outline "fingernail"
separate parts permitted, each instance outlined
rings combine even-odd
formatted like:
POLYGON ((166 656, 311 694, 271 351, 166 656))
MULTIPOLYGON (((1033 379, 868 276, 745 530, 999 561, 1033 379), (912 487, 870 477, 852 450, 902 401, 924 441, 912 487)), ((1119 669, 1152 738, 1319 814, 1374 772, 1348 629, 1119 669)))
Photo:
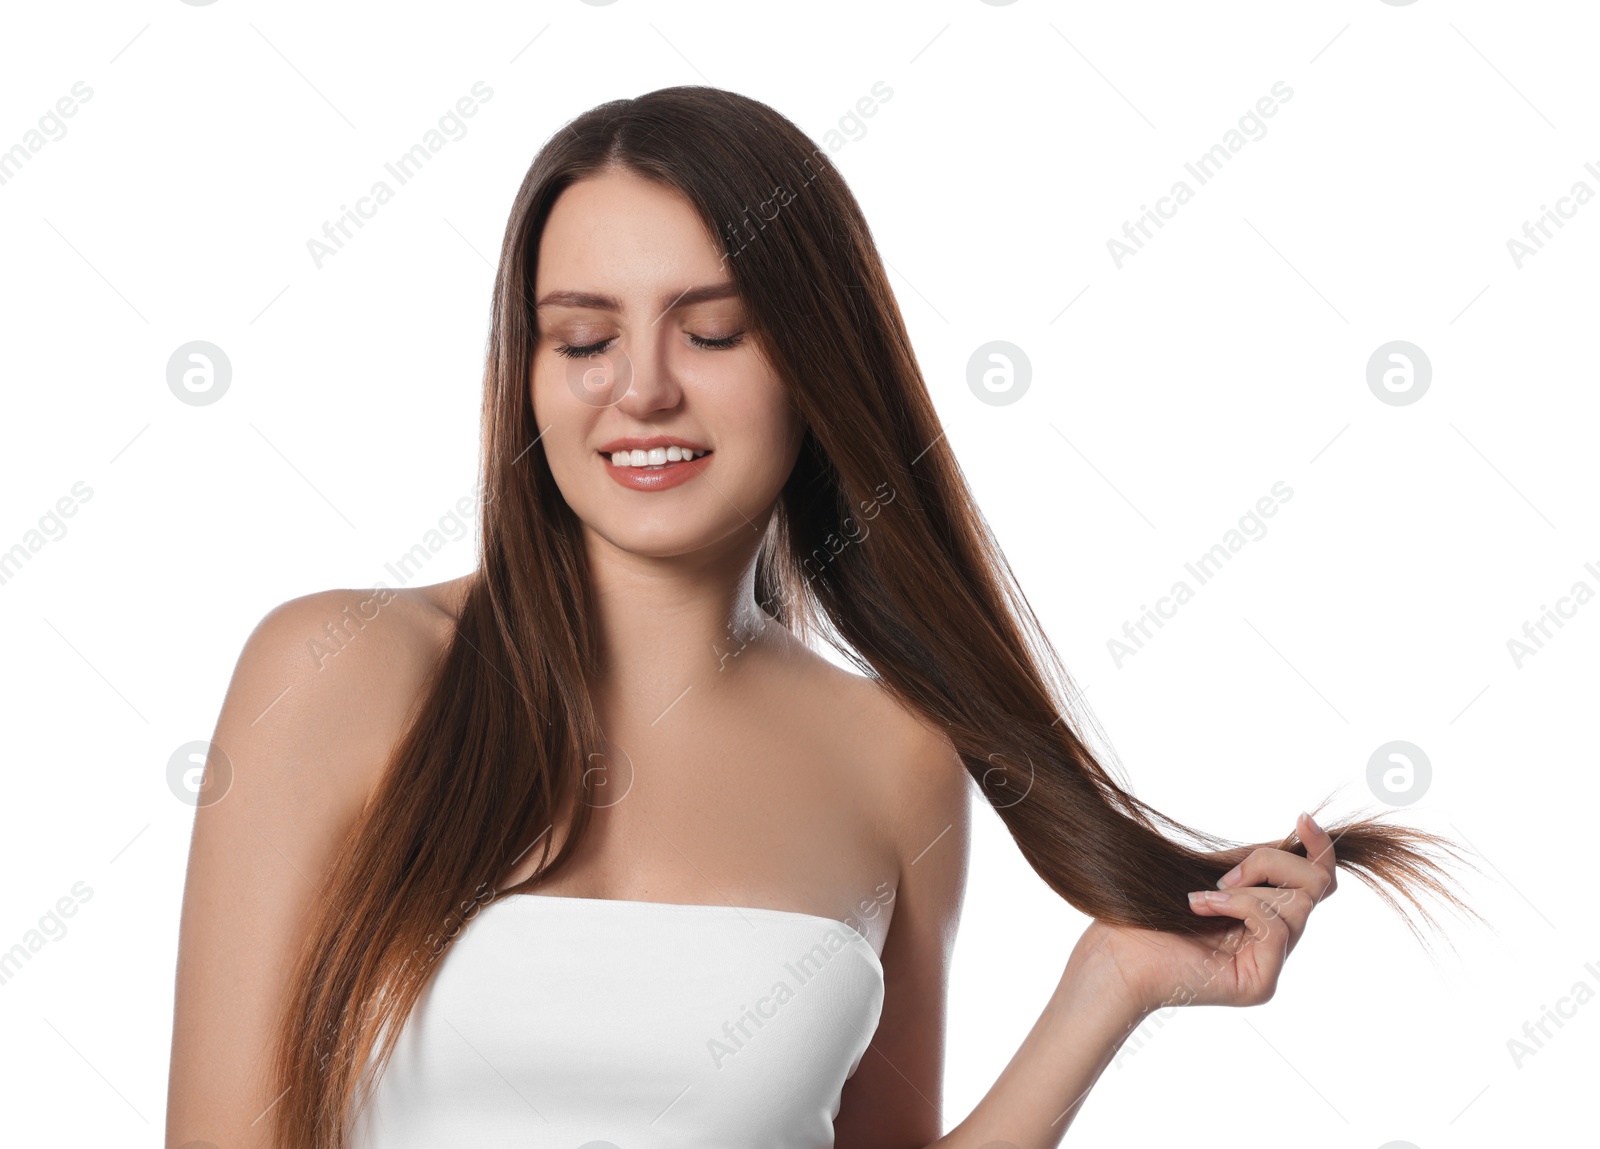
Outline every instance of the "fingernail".
POLYGON ((1207 896, 1205 891, 1197 891, 1188 893, 1188 898, 1192 907, 1204 904, 1207 896))
POLYGON ((1219 889, 1228 887, 1233 885, 1240 881, 1242 876, 1242 866, 1236 865, 1216 881, 1219 889))
POLYGON ((1309 824, 1316 830, 1320 832, 1325 832, 1322 828, 1309 813, 1305 813, 1304 816, 1309 824))

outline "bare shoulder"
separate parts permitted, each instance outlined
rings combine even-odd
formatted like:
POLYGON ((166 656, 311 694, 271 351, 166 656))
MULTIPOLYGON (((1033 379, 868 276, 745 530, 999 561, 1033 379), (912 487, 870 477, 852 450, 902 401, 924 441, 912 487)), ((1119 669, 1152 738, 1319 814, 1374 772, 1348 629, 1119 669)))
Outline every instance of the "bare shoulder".
POLYGON ((960 789, 967 773, 948 735, 895 696, 881 680, 842 669, 817 655, 819 684, 830 696, 831 709, 847 727, 849 734, 863 745, 872 747, 887 781, 894 786, 909 785, 936 790, 960 789))
POLYGON ((871 1043, 872 1051, 846 1085, 835 1129, 838 1144, 924 1143, 940 1135, 947 985, 968 875, 972 786, 965 766, 948 736, 894 696, 880 681, 832 666, 826 690, 836 702, 829 713, 860 752, 852 756, 900 866, 882 958, 885 984, 884 1006, 871 1043))
POLYGON ((472 576, 443 583, 402 589, 330 589, 293 598, 268 611, 245 642, 230 690, 234 713, 249 715, 254 734, 270 742, 320 745, 329 752, 318 757, 330 774, 323 781, 364 804, 392 747, 404 733, 416 702, 451 638, 472 576))
POLYGON ((193 803, 196 807, 181 914, 167 1116, 167 1145, 206 1139, 229 1145, 265 1144, 271 1137, 260 1118, 271 1111, 276 1089, 257 1059, 274 1041, 303 937, 324 902, 341 843, 360 817, 450 636, 466 586, 460 581, 405 591, 329 590, 294 598, 267 612, 244 643, 224 698, 193 803))
POLYGON ((852 748, 851 759, 858 764, 860 777, 902 862, 902 882, 936 842, 952 856, 944 879, 964 882, 971 783, 967 769, 947 734, 896 698, 881 681, 842 668, 809 651, 807 675, 818 695, 819 709, 835 724, 837 735, 852 748))
POLYGON ((876 678, 861 681, 876 697, 868 706, 880 712, 879 721, 891 740, 883 752, 879 797, 887 825, 902 863, 895 911, 903 926, 915 925, 923 944, 941 950, 946 959, 954 937, 968 875, 972 779, 949 737, 899 701, 876 678))

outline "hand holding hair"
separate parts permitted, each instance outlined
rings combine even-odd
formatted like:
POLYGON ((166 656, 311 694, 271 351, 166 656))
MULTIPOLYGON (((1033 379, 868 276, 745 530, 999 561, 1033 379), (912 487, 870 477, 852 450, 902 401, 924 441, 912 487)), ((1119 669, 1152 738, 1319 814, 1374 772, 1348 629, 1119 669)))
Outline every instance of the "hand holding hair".
MULTIPOLYGON (((1335 840, 1304 812, 1295 827, 1307 855, 1265 846, 1250 851, 1217 882, 1219 888, 1194 892, 1190 899, 1193 914, 1236 921, 1230 926, 1198 933, 1132 927, 1095 920, 1076 945, 1055 991, 1032 1030, 992 1088, 970 1115, 928 1149, 972 1149, 1000 1143, 1018 1149, 1055 1149, 1100 1076, 1143 1020, 1158 1009, 1187 1005, 1255 1005, 1272 999, 1286 958, 1303 933, 1312 908, 1336 890, 1335 840)), ((1219 850, 1214 861, 1239 853, 1219 850)))
POLYGON ((1307 813, 1300 814, 1295 827, 1308 855, 1265 847, 1257 848, 1218 881, 1218 888, 1191 892, 1189 898, 1191 911, 1198 915, 1236 919, 1236 924, 1221 932, 1195 936, 1095 922, 1078 945, 1085 957, 1112 971, 1112 980, 1126 992, 1126 1005, 1141 1016, 1156 1009, 1185 1005, 1251 1006, 1272 999, 1287 957, 1303 935, 1312 909, 1337 889, 1335 842, 1307 813))

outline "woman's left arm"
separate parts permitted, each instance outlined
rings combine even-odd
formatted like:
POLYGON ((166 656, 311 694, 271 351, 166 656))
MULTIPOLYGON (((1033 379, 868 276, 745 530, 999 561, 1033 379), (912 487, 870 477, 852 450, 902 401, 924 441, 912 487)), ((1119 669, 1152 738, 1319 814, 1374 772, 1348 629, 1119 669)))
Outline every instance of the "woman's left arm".
POLYGON ((1205 937, 1093 923, 1078 942, 1051 1002, 997 1082, 969 1116, 944 1137, 928 1144, 945 1149, 973 1149, 999 1142, 1017 1149, 1055 1149, 1101 1073, 1130 1033, 1150 1013, 1167 1006, 1198 1005, 1249 1006, 1271 1000, 1287 956, 1302 935, 1312 908, 1336 889, 1334 842, 1307 814, 1300 815, 1298 831, 1309 857, 1269 848, 1256 849, 1220 882, 1222 889, 1192 892, 1189 903, 1196 915, 1234 918, 1230 928, 1205 937))
POLYGON ((884 835, 891 841, 899 872, 883 954, 885 993, 879 1024, 855 1074, 845 1083, 835 1127, 835 1149, 914 1149, 935 1141, 943 1130, 943 1088, 947 979, 967 878, 972 781, 949 741, 909 722, 895 740, 896 749, 861 799, 880 812, 884 835))
POLYGON ((961 787, 938 784, 942 775, 924 757, 917 786, 907 783, 900 825, 908 844, 948 824, 947 836, 961 835, 948 854, 938 854, 943 838, 906 858, 890 932, 884 955, 888 989, 878 1033, 846 1090, 836 1127, 836 1149, 977 1149, 997 1143, 1019 1149, 1056 1149, 1088 1094, 1127 1037, 1152 1011, 1177 1004, 1254 1005, 1271 999, 1285 960, 1302 935, 1311 909, 1337 888, 1333 840, 1306 814, 1296 827, 1309 856, 1259 848, 1222 881, 1226 888, 1190 898, 1196 915, 1235 918, 1236 925, 1213 936, 1183 935, 1093 923, 1080 939, 1048 1004, 1026 1039, 978 1106, 947 1134, 940 1137, 946 978, 966 878, 968 775, 957 757, 961 787))

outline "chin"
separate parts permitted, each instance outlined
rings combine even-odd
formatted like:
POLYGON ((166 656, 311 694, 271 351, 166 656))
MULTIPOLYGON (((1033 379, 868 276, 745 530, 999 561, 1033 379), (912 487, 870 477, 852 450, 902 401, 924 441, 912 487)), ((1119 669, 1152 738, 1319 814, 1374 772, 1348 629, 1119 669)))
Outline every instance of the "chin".
POLYGON ((737 528, 750 529, 741 518, 733 523, 689 522, 664 516, 640 517, 631 521, 624 521, 621 516, 608 515, 598 522, 590 521, 590 528, 612 545, 625 552, 647 558, 672 558, 693 553, 713 545, 737 528))

